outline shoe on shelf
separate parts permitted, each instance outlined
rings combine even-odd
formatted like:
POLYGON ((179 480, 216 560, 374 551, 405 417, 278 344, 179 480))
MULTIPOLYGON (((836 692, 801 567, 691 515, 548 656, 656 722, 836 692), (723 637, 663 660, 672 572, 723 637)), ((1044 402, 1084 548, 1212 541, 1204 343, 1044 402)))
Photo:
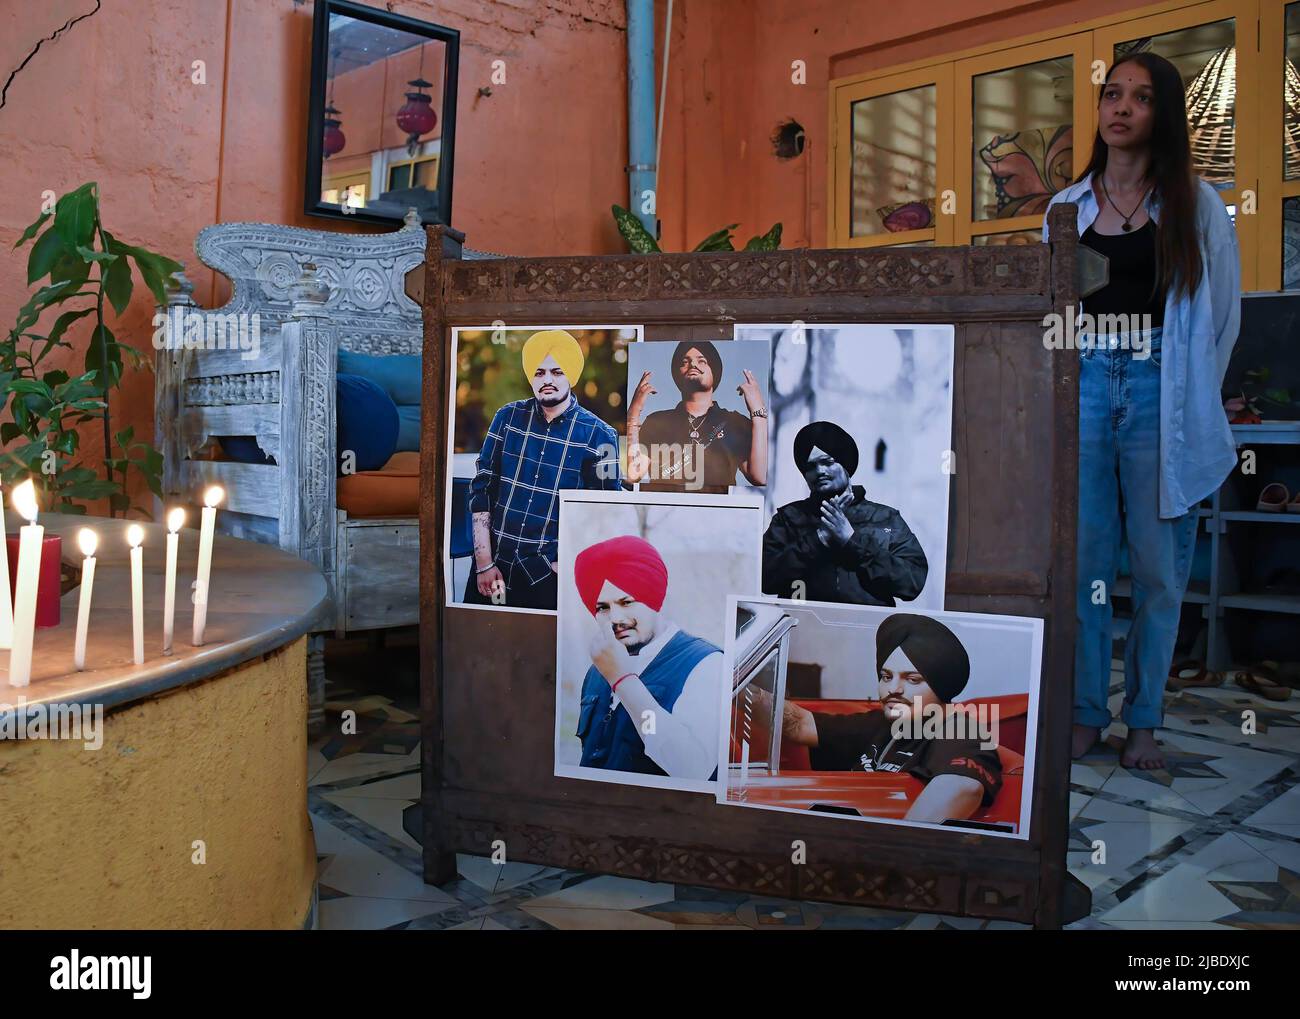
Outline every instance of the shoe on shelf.
POLYGON ((1188 659, 1174 664, 1170 670, 1167 682, 1167 689, 1178 690, 1194 687, 1216 687, 1222 685, 1225 674, 1209 670, 1203 661, 1188 659))
POLYGON ((1286 504, 1286 511, 1289 513, 1300 514, 1300 492, 1299 492, 1286 504))
MULTIPOLYGON (((1261 492, 1257 504, 1257 511, 1280 513, 1288 510, 1291 499, 1289 491, 1284 484, 1275 482, 1268 484, 1261 492)), ((1300 513, 1300 507, 1295 511, 1300 513)))
POLYGON ((1276 671, 1267 663, 1261 662, 1251 666, 1249 670, 1238 671, 1234 677, 1237 685, 1257 695, 1273 701, 1284 701, 1290 698, 1292 689, 1281 681, 1276 671))

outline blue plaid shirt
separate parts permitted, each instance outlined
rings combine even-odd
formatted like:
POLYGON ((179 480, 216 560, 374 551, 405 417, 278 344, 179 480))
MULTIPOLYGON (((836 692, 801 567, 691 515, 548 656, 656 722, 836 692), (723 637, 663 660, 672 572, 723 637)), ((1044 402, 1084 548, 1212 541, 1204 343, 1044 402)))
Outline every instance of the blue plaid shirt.
POLYGON ((547 423, 535 398, 512 402, 500 408, 494 417, 477 460, 477 469, 468 493, 469 513, 490 512, 495 564, 501 570, 507 587, 537 583, 551 575, 550 563, 558 561, 558 491, 565 489, 595 489, 616 490, 622 488, 618 433, 611 427, 570 397, 566 410, 547 423))

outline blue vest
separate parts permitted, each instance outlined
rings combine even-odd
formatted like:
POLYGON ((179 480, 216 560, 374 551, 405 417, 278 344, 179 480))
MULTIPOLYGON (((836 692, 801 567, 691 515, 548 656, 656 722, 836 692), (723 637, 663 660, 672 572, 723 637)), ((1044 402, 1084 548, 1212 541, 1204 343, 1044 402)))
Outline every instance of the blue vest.
MULTIPOLYGON (((667 775, 646 753, 640 734, 640 720, 633 720, 622 703, 611 713, 612 696, 610 685, 593 665, 586 674, 582 687, 580 717, 576 734, 582 743, 581 766, 657 775, 667 775)), ((704 658, 721 650, 707 641, 678 630, 639 676, 657 703, 665 710, 671 712, 691 672, 704 658)))

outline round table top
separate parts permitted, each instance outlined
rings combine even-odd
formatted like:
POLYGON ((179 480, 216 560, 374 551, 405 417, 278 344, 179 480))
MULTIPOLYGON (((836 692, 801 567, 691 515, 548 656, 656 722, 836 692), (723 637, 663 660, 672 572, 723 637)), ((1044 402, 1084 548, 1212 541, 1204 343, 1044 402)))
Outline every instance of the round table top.
MULTIPOLYGON (((62 536, 62 560, 79 566, 83 559, 75 538, 80 527, 90 527, 99 534, 84 672, 74 670, 73 651, 80 587, 62 595, 60 625, 35 631, 31 683, 19 688, 8 683, 8 653, 0 650, 0 717, 12 711, 21 697, 27 705, 65 703, 102 704, 106 710, 204 679, 280 647, 324 625, 329 601, 326 580, 315 566, 272 546, 216 534, 214 543, 204 647, 191 646, 193 610, 191 591, 196 576, 199 538, 198 527, 184 527, 179 531, 173 653, 161 654, 166 540, 166 526, 147 522, 50 513, 37 518, 46 535, 62 536), (138 667, 132 661, 131 580, 126 529, 133 522, 144 526, 143 583, 145 661, 138 667)), ((5 512, 8 537, 16 538, 24 521, 5 512)))

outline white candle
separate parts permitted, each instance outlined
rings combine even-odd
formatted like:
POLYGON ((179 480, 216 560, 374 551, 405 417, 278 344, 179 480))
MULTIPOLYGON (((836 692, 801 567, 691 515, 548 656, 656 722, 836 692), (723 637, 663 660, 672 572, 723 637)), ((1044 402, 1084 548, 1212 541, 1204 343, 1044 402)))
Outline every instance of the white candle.
POLYGON ((192 644, 197 647, 203 645, 208 601, 208 596, 216 507, 224 497, 224 492, 218 485, 206 489, 201 519, 199 553, 195 586, 192 644))
POLYGON ((163 637, 162 654, 171 655, 173 648, 173 642, 176 572, 179 536, 177 532, 184 522, 185 511, 179 507, 171 510, 167 516, 168 533, 166 543, 163 637))
POLYGON ((13 640, 10 654, 9 681, 11 686, 24 687, 30 684, 39 570, 43 540, 43 527, 36 524, 38 508, 33 481, 29 479, 16 487, 11 494, 11 505, 16 512, 30 522, 20 530, 20 546, 15 587, 15 600, 13 616, 13 640))
POLYGON ((142 563, 143 551, 140 546, 144 536, 144 529, 138 524, 131 524, 127 530, 127 539, 130 549, 131 591, 133 634, 133 660, 135 665, 141 665, 144 661, 143 623, 143 570, 142 563))
MULTIPOLYGON (((7 533, 0 533, 0 649, 12 649, 13 631, 13 607, 10 586, 7 539, 7 533)), ((2 512, 0 513, 0 532, 4 532, 2 512)))
POLYGON ((98 540, 95 532, 88 528, 81 528, 78 533, 78 543, 84 557, 81 577, 74 650, 74 664, 77 671, 85 670, 85 656, 89 617, 96 560, 95 555, 98 540))

